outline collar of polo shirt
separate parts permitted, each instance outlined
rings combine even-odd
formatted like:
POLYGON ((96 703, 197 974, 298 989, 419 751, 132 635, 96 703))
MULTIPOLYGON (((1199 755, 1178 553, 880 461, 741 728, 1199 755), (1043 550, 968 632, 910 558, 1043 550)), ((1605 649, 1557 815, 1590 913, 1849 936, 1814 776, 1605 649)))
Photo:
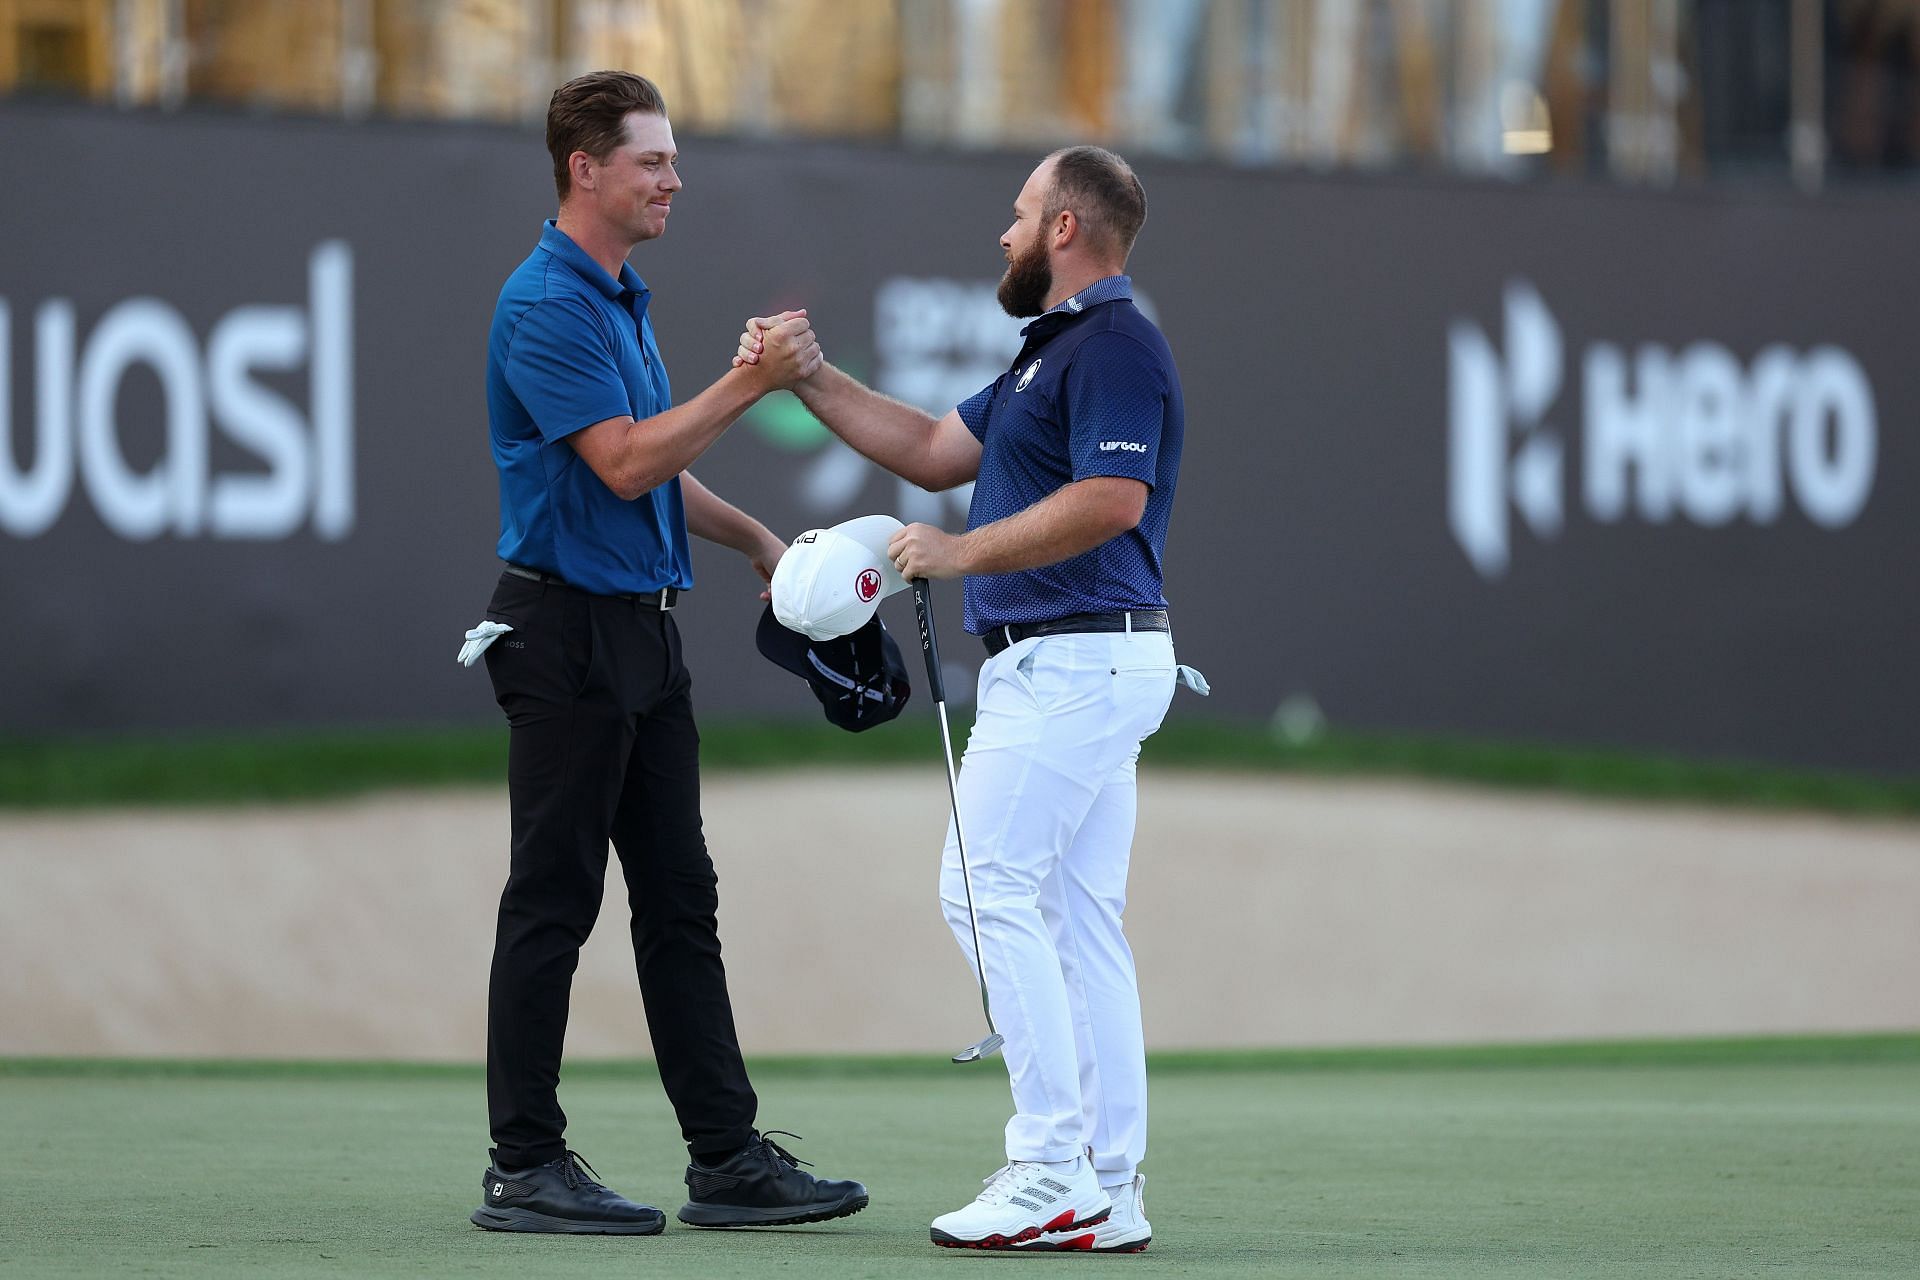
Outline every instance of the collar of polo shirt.
POLYGON ((1101 279, 1037 317, 1021 330, 1023 335, 1046 322, 1050 328, 1056 317, 1071 318, 1098 304, 1119 300, 1132 300, 1131 278, 1124 273, 1101 279))
POLYGON ((629 263, 622 261, 620 278, 616 281, 567 234, 559 230, 554 219, 547 219, 544 223, 541 241, 544 246, 584 280, 610 300, 618 303, 625 293, 635 294, 643 304, 650 296, 650 290, 629 263))

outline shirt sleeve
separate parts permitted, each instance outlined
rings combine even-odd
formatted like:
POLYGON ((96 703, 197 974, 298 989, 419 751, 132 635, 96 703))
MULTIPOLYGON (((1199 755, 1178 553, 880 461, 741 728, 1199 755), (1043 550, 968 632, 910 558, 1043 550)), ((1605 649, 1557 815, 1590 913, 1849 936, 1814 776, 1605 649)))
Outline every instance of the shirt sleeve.
POLYGON ((1104 476, 1137 479, 1152 487, 1155 482, 1169 386, 1165 368, 1144 345, 1123 334, 1097 334, 1080 345, 1064 378, 1064 396, 1074 479, 1104 476))
POLYGON ((505 380, 535 423, 544 441, 550 444, 597 422, 631 414, 631 399, 599 325, 585 305, 565 298, 549 298, 533 306, 521 317, 510 340, 505 361, 505 380))
POLYGON ((957 406, 957 411, 963 423, 975 438, 984 443, 991 402, 999 384, 995 381, 957 406))

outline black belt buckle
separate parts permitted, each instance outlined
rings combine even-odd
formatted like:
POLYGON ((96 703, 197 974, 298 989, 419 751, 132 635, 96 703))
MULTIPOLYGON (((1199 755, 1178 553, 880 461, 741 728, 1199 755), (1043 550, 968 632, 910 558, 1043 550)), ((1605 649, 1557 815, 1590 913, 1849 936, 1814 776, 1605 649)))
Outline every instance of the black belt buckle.
MULTIPOLYGON (((606 597, 645 605, 663 612, 671 611, 677 603, 680 595, 679 588, 668 586, 655 591, 638 593, 614 593, 606 597)), ((558 575, 508 562, 505 566, 505 573, 542 584, 560 586, 570 590, 583 591, 558 575)))

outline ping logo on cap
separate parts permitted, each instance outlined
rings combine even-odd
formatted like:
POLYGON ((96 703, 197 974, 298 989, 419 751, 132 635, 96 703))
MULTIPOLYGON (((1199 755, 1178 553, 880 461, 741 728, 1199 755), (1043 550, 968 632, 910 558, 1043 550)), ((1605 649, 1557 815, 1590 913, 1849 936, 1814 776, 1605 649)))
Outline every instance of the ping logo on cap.
POLYGON ((869 568, 861 572, 856 579, 856 591, 862 603, 874 600, 879 593, 882 585, 881 574, 875 569, 869 568))

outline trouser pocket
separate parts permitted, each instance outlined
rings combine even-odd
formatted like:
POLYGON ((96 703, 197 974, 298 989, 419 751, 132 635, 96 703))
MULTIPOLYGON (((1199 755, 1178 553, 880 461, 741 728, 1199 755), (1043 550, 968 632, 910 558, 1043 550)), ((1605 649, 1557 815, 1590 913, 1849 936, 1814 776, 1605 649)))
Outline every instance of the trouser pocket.
POLYGON ((498 702, 512 720, 515 702, 521 698, 547 703, 569 702, 584 693, 590 684, 596 652, 591 597, 572 590, 504 574, 486 613, 489 619, 509 624, 515 628, 487 649, 485 657, 498 702))

